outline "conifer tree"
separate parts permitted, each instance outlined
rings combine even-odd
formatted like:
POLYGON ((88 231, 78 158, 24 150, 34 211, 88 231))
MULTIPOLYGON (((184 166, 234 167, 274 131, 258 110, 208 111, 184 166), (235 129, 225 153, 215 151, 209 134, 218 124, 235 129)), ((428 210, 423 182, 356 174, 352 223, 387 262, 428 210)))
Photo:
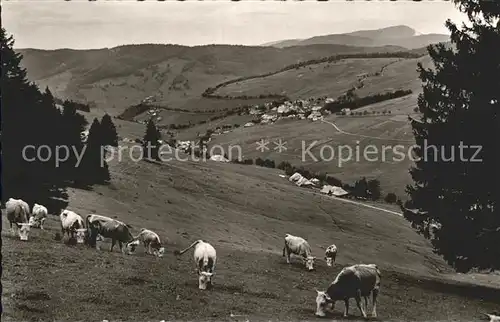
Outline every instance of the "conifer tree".
POLYGON ((160 131, 157 128, 155 124, 151 118, 147 124, 146 130, 143 141, 143 157, 147 159, 160 160, 159 154, 161 135, 160 131))
POLYGON ((105 160, 105 153, 104 146, 102 143, 102 138, 100 130, 101 128, 100 124, 97 118, 94 118, 93 122, 90 127, 82 162, 82 172, 84 175, 82 181, 88 184, 104 184, 110 180, 110 175, 107 163, 105 160))
POLYGON ((380 181, 377 179, 374 179, 367 181, 367 188, 370 193, 370 198, 373 200, 379 200, 381 196, 382 192, 381 193, 380 181))
POLYGON ((453 0, 459 9, 468 15, 470 21, 459 28, 449 20, 445 23, 451 34, 452 49, 442 44, 427 47, 436 70, 424 69, 420 63, 418 67, 423 86, 423 93, 419 96, 418 105, 422 117, 411 121, 418 149, 414 150, 420 159, 410 170, 414 183, 406 188, 411 199, 402 207, 405 216, 416 230, 430 240, 436 252, 458 271, 465 272, 473 268, 486 269, 500 269, 500 194, 498 189, 500 157, 500 26, 500 2, 483 0, 453 0), (430 227, 438 227, 433 234, 429 233, 430 227))
POLYGON ((76 105, 72 104, 68 104, 63 102, 62 119, 62 125, 64 128, 66 134, 63 139, 67 147, 72 150, 69 154, 68 160, 61 165, 63 169, 66 173, 74 178, 74 183, 78 184, 82 179, 83 172, 80 171, 77 156, 75 155, 81 155, 84 144, 83 145, 81 133, 85 130, 88 123, 84 116, 78 113, 77 112, 76 105))
POLYGON ((117 132, 116 127, 112 121, 110 115, 106 113, 102 118, 101 121, 101 132, 103 143, 104 145, 108 145, 116 147, 118 146, 118 136, 117 132))
POLYGON ((33 84, 28 81, 26 70, 21 67, 22 56, 13 50, 14 40, 12 36, 8 36, 5 29, 1 28, 0 39, 2 63, 1 74, 2 128, 2 198, 3 204, 9 197, 21 198, 30 204, 35 202, 44 203, 48 208, 55 207, 64 207, 66 203, 53 198, 63 199, 67 197, 65 190, 68 181, 72 179, 70 174, 62 172, 60 167, 56 166, 54 160, 55 147, 64 144, 65 131, 62 122, 61 114, 55 106, 54 98, 48 89, 43 93, 33 84), (41 151, 38 157, 36 151, 41 151))

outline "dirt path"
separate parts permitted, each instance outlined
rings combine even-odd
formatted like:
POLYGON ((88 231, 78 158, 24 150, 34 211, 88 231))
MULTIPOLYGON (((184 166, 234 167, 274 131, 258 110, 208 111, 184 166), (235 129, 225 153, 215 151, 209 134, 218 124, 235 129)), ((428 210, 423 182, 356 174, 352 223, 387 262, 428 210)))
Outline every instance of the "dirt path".
POLYGON ((366 138, 375 139, 387 141, 406 142, 409 142, 414 143, 414 140, 407 140, 399 139, 387 138, 377 137, 359 134, 352 133, 344 131, 337 126, 337 125, 332 122, 324 120, 321 120, 321 122, 329 124, 335 128, 338 132, 347 135, 361 137, 366 138))
POLYGON ((354 201, 347 199, 340 198, 334 197, 333 196, 329 198, 342 202, 349 203, 373 209, 387 213, 398 216, 403 217, 403 214, 397 212, 382 208, 370 205, 365 203, 354 201))

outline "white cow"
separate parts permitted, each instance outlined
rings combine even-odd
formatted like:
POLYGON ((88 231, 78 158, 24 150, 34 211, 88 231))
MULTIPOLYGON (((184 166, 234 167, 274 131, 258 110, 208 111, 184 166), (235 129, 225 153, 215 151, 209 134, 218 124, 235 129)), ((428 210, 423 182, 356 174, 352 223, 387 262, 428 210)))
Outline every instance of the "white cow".
POLYGON ((302 260, 309 271, 314 269, 313 265, 316 258, 312 256, 311 248, 308 242, 304 239, 302 237, 294 236, 290 234, 286 234, 284 241, 283 256, 285 256, 288 264, 290 264, 290 258, 292 253, 296 255, 301 256, 302 260))
POLYGON ((189 247, 181 251, 173 251, 177 255, 182 255, 191 248, 195 247, 194 254, 194 261, 197 268, 198 273, 199 277, 199 289, 204 290, 213 286, 212 278, 215 274, 216 256, 216 251, 213 246, 208 243, 202 240, 198 240, 193 242, 189 247))
POLYGON ((367 318, 366 312, 368 301, 367 297, 372 293, 372 316, 376 318, 376 302, 380 289, 381 274, 378 268, 375 264, 359 264, 343 268, 334 281, 330 285, 326 291, 320 291, 316 290, 317 294, 316 301, 317 306, 316 315, 323 317, 326 315, 326 308, 330 302, 332 305, 332 309, 334 309, 336 301, 344 300, 345 306, 344 317, 348 316, 349 302, 349 298, 355 298, 356 303, 364 318, 367 318), (361 297, 364 297, 365 303, 365 311, 361 303, 361 297))
POLYGON ((43 230, 43 226, 48 214, 48 212, 47 208, 42 205, 35 203, 32 209, 32 213, 29 219, 29 223, 34 227, 39 228, 43 230))
POLYGON ((332 244, 326 249, 325 254, 325 258, 327 266, 332 267, 335 262, 337 254, 337 249, 336 245, 332 244))
POLYGON ((86 230, 83 219, 81 216, 74 212, 66 209, 61 211, 60 215, 61 227, 63 238, 65 233, 67 234, 69 238, 74 239, 76 233, 76 240, 78 244, 83 244, 85 240, 85 236, 86 230))
POLYGON ((155 255, 155 256, 159 257, 163 257, 164 252, 164 248, 161 243, 159 236, 154 232, 150 230, 143 228, 142 228, 138 236, 134 237, 134 239, 136 239, 142 242, 144 246, 146 253, 155 255))
POLYGON ((19 228, 18 235, 19 233, 20 240, 24 241, 28 240, 30 228, 31 226, 28 221, 29 213, 29 207, 27 203, 20 199, 9 198, 9 199, 6 203, 6 215, 9 221, 11 231, 15 234, 15 229, 19 228), (15 224, 13 227, 13 223, 15 224))

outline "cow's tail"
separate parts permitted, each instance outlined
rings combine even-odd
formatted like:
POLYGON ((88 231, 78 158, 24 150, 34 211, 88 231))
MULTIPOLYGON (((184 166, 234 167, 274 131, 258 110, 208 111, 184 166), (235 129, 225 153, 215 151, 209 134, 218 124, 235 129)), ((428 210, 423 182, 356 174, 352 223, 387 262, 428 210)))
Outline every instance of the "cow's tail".
POLYGON ((381 279, 382 275, 377 265, 373 264, 370 265, 375 269, 376 278, 376 282, 375 286, 378 288, 380 287, 381 283, 381 279))
POLYGON ((284 245, 282 255, 284 258, 286 253, 285 252, 287 247, 287 243, 286 239, 289 235, 290 234, 285 234, 284 241, 284 245))
POLYGON ((94 230, 90 221, 91 214, 90 214, 85 217, 85 228, 87 229, 86 240, 87 245, 91 247, 96 247, 97 235, 94 231, 94 230))
POLYGON ((175 250, 174 253, 176 255, 181 255, 188 251, 190 249, 197 245, 198 243, 202 242, 202 240, 198 240, 194 242, 190 245, 190 246, 181 251, 175 250))
POLYGON ((14 208, 7 211, 7 217, 10 223, 24 222, 24 218, 22 218, 22 215, 25 214, 25 210, 21 205, 17 204, 12 207, 14 208))

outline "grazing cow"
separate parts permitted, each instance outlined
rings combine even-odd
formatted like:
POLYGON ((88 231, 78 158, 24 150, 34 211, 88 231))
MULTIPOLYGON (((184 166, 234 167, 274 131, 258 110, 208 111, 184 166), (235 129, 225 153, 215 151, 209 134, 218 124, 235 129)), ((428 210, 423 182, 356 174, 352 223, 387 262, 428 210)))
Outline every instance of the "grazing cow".
POLYGON ((215 274, 216 256, 216 251, 213 246, 208 243, 202 240, 198 240, 193 242, 189 247, 181 251, 173 251, 177 255, 182 255, 191 248, 195 247, 194 254, 194 261, 197 268, 199 279, 199 289, 204 290, 213 286, 212 278, 215 274))
POLYGON ((11 230, 14 234, 17 228, 19 228, 18 233, 21 241, 27 241, 28 239, 30 228, 31 226, 28 221, 29 211, 29 207, 26 202, 20 199, 9 198, 9 199, 6 203, 6 215, 9 221, 11 230), (13 227, 13 223, 15 224, 13 227))
POLYGON ((85 236, 86 230, 82 217, 74 212, 66 209, 61 211, 60 216, 62 235, 64 239, 65 232, 73 241, 75 238, 76 233, 76 238, 77 244, 83 244, 85 240, 85 236))
POLYGON ((86 216, 86 220, 89 236, 89 244, 94 247, 95 247, 98 234, 103 237, 112 239, 112 244, 110 250, 112 253, 113 248, 117 241, 120 249, 123 253, 127 252, 129 255, 135 252, 137 245, 139 245, 139 241, 134 239, 129 229, 131 227, 120 221, 104 216, 93 214, 86 216), (125 248, 121 247, 124 242, 125 244, 125 248))
POLYGON ((146 253, 155 255, 155 256, 159 257, 163 257, 164 252, 164 248, 161 243, 159 236, 154 232, 150 230, 143 228, 142 228, 139 235, 133 238, 136 239, 142 242, 144 246, 146 253))
POLYGON ((295 236, 286 233, 285 238, 283 252, 283 256, 285 256, 288 264, 291 264, 290 260, 291 254, 294 254, 302 257, 302 261, 303 261, 307 269, 310 271, 314 269, 313 265, 316 258, 312 256, 311 248, 309 244, 306 240, 301 237, 295 236))
POLYGON ((325 258, 327 266, 332 267, 335 262, 337 253, 337 249, 336 245, 332 244, 326 249, 325 254, 325 258))
POLYGON ((48 212, 47 208, 42 205, 35 203, 32 209, 32 213, 29 219, 29 223, 34 227, 44 230, 43 226, 48 214, 48 212))
POLYGON ((348 316, 349 302, 349 298, 355 298, 356 303, 364 318, 367 318, 366 312, 368 301, 367 297, 372 293, 372 316, 376 318, 376 302, 380 287, 381 274, 378 268, 375 264, 359 264, 343 268, 334 281, 330 285, 326 291, 320 291, 316 290, 317 294, 316 302, 317 306, 316 315, 324 318, 326 308, 329 303, 332 303, 332 309, 334 309, 336 301, 344 300, 345 306, 344 317, 348 316), (365 310, 363 310, 360 297, 364 297, 365 303, 365 310))

